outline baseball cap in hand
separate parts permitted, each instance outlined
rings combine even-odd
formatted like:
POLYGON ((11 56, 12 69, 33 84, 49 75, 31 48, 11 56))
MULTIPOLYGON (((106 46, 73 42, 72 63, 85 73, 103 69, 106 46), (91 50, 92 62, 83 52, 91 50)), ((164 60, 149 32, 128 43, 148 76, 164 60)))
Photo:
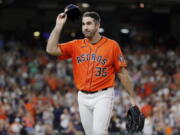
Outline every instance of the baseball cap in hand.
POLYGON ((67 19, 72 20, 72 21, 80 18, 81 16, 81 12, 78 6, 73 4, 70 4, 65 7, 65 12, 67 15, 67 19))

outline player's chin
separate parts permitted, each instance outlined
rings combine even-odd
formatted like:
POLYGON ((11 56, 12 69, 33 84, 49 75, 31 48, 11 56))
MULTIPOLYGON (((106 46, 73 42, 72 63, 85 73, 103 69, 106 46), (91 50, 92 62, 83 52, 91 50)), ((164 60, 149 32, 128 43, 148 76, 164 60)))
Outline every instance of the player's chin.
POLYGON ((84 37, 89 38, 93 37, 92 36, 91 33, 84 33, 84 37))
POLYGON ((88 38, 92 37, 88 34, 84 34, 84 37, 88 38))

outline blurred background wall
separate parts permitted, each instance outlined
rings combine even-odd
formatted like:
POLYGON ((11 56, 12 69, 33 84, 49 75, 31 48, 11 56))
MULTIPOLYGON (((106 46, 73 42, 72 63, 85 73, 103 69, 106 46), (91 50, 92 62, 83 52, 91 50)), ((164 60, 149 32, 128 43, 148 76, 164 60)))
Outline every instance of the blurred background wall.
MULTIPOLYGON (((0 5, 0 28, 1 32, 14 31, 20 36, 23 35, 23 38, 29 38, 35 30, 41 32, 41 37, 46 38, 54 26, 56 17, 58 13, 63 12, 64 8, 67 4, 72 3, 79 5, 82 11, 95 11, 99 12, 102 18, 102 33, 124 44, 125 43, 132 42, 132 38, 130 38, 134 36, 134 33, 141 33, 141 31, 145 31, 148 35, 147 35, 150 39, 152 35, 161 36, 169 36, 176 42, 180 40, 179 35, 180 27, 179 28, 180 8, 179 10, 180 0, 123 0, 97 0, 99 1, 91 0, 87 0, 83 1, 79 0, 54 0, 50 1, 46 0, 33 0, 29 1, 19 0, 1 0, 0 5)), ((81 35, 81 26, 80 21, 72 23, 68 22, 64 31, 65 36, 74 38, 75 37, 81 35)))

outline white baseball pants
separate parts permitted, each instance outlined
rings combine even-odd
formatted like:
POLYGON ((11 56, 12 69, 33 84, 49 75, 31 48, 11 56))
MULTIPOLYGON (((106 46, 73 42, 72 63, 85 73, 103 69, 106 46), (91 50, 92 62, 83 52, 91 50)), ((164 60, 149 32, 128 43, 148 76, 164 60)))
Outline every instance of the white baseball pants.
POLYGON ((108 135, 108 128, 110 120, 114 102, 114 88, 111 87, 104 91, 96 92, 98 93, 87 94, 80 91, 78 93, 78 100, 80 116, 83 127, 86 135, 108 135))

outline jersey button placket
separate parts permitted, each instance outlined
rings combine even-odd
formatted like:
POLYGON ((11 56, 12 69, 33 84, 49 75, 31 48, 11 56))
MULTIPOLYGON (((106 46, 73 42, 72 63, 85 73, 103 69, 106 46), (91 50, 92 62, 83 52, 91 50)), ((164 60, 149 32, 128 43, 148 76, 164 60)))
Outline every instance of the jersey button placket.
POLYGON ((91 69, 91 59, 92 49, 88 44, 90 57, 89 59, 87 72, 86 83, 86 87, 88 91, 90 88, 91 77, 90 73, 91 69))
POLYGON ((96 49, 94 45, 92 48, 91 54, 91 58, 92 60, 90 60, 90 65, 89 72, 90 76, 89 74, 90 78, 90 85, 89 89, 92 90, 92 85, 93 81, 92 83, 93 80, 94 75, 93 77, 94 74, 94 66, 96 58, 97 57, 93 58, 92 58, 93 56, 92 55, 95 54, 96 54, 96 49))

